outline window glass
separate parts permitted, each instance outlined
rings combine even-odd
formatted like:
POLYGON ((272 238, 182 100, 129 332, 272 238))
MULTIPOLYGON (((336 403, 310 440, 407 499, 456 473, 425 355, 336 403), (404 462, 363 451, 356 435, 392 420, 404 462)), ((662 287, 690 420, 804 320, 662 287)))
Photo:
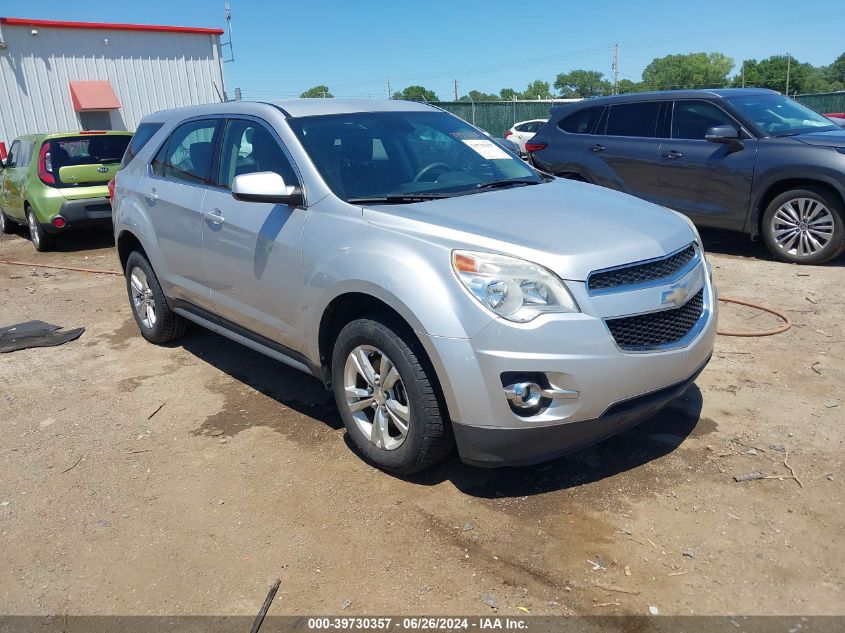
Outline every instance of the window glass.
POLYGON ((716 106, 704 101, 677 101, 674 105, 672 121, 672 138, 679 139, 687 139, 704 140, 707 130, 713 126, 726 125, 736 126, 729 116, 716 106))
POLYGON ((164 171, 165 159, 170 139, 167 139, 161 147, 151 162, 151 170, 154 175, 160 177, 164 177, 164 171))
POLYGON ((127 147, 120 164, 120 168, 125 167, 137 154, 146 144, 157 131, 162 127, 163 123, 143 123, 138 126, 127 147))
POLYGON ((610 136, 655 137, 660 104, 659 102, 639 102, 635 103, 611 105, 607 123, 606 134, 610 136))
POLYGON ((20 145, 15 161, 17 167, 25 167, 29 165, 31 161, 34 148, 34 143, 29 141, 21 141, 20 145))
POLYGON ((477 186, 495 180, 517 178, 540 183, 540 177, 523 162, 494 143, 490 138, 456 117, 443 112, 373 112, 336 115, 300 117, 289 120, 289 124, 326 182, 338 196, 344 200, 418 193, 449 193, 481 191, 477 186))
POLYGON ((726 98, 741 114, 767 133, 773 136, 785 136, 803 133, 835 130, 840 129, 828 119, 815 111, 785 96, 779 94, 763 93, 726 98))
POLYGON ((164 178, 191 184, 209 184, 211 180, 210 175, 213 150, 213 140, 217 124, 217 120, 200 120, 186 123, 176 128, 171 135, 164 161, 164 178))
POLYGON ((290 162, 272 133, 263 125, 254 121, 233 119, 227 123, 222 146, 218 185, 229 189, 235 176, 251 173, 270 171, 281 175, 287 186, 296 186, 298 182, 290 162))
POLYGON ((558 127, 565 132, 579 134, 590 134, 593 130, 597 121, 601 114, 603 109, 602 107, 593 107, 576 111, 563 119, 558 123, 558 127))
POLYGON ((10 168, 17 167, 17 158, 20 148, 20 142, 16 140, 13 142, 11 147, 8 152, 6 162, 6 167, 10 168))

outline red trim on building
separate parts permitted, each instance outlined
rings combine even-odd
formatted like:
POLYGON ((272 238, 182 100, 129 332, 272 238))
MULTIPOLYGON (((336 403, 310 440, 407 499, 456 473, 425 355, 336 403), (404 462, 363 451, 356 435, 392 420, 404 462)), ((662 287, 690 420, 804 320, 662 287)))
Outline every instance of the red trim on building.
POLYGON ((108 81, 70 81, 69 85, 74 109, 76 112, 96 110, 109 110, 122 108, 120 102, 108 81))
POLYGON ((221 29, 158 25, 147 25, 116 23, 101 23, 45 20, 18 18, 0 17, 0 25, 10 25, 49 28, 78 29, 113 30, 159 32, 216 35, 221 35, 225 32, 221 29))

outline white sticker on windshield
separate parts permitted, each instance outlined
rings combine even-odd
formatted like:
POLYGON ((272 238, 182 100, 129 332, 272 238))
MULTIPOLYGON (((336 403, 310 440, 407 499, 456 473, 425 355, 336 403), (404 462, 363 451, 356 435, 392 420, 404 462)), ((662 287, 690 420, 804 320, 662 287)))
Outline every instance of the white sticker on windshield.
POLYGON ((484 158, 492 160, 511 159, 512 157, 500 147, 491 141, 483 139, 477 139, 473 140, 463 140, 464 143, 484 158))

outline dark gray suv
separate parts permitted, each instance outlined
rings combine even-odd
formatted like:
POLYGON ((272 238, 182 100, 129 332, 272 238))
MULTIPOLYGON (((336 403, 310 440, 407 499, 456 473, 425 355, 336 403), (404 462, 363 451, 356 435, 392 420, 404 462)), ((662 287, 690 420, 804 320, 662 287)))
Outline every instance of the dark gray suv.
POLYGON ((845 250, 845 131, 811 109, 776 92, 760 89, 728 89, 651 92, 586 100, 553 109, 548 123, 525 145, 534 166, 554 174, 623 191, 687 214, 698 225, 741 231, 756 239, 761 236, 773 254, 784 261, 814 265, 835 258, 845 250))

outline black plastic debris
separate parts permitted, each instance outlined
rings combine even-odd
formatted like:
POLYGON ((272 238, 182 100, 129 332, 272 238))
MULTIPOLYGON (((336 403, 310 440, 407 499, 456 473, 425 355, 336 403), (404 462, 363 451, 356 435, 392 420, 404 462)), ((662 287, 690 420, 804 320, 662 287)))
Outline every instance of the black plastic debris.
POLYGON ((29 348, 58 346, 79 338, 84 331, 84 327, 64 331, 61 327, 40 321, 35 320, 0 328, 0 354, 29 348))

